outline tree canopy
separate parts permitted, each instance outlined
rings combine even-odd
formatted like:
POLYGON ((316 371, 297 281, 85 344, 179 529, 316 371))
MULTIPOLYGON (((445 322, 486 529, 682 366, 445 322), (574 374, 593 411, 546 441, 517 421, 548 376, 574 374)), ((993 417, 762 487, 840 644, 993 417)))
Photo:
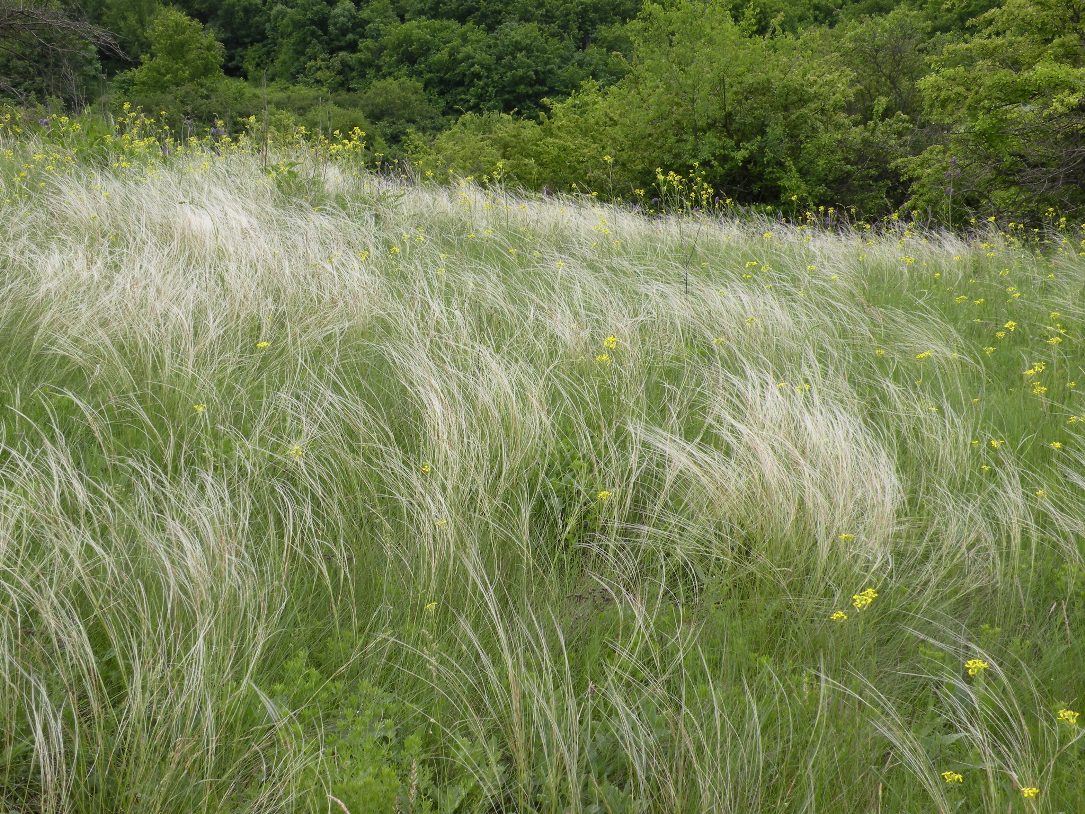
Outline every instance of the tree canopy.
POLYGON ((264 109, 313 129, 364 127, 378 149, 424 166, 435 174, 482 171, 531 188, 588 189, 616 197, 632 197, 656 183, 658 170, 696 176, 721 194, 748 203, 824 202, 876 215, 911 208, 952 222, 982 212, 1080 211, 1085 205, 1085 66, 1085 0, 536 0, 453 0, 152 0, 84 0, 85 21, 57 0, 0 3, 0 91, 16 98, 77 107, 93 101, 114 109, 127 100, 190 120, 234 122, 264 109), (57 25, 15 36, 10 22, 28 9, 57 25), (42 49, 65 55, 56 71, 40 71, 42 49), (486 155, 501 166, 481 166, 486 155))

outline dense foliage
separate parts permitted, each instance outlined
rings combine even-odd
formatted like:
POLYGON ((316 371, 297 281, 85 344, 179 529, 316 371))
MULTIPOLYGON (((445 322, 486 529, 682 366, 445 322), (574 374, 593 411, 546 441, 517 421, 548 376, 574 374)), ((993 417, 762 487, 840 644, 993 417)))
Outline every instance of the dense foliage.
MULTIPOLYGON (((91 21, 114 33, 128 57, 72 42, 56 71, 41 71, 34 54, 42 39, 0 29, 5 92, 21 99, 78 107, 94 99, 115 114, 124 100, 169 115, 175 129, 213 124, 234 132, 249 116, 331 133, 361 127, 372 149, 443 178, 464 174, 542 190, 585 190, 625 200, 665 199, 668 174, 695 179, 708 198, 787 208, 821 203, 869 217, 918 210, 924 217, 958 224, 975 217, 1041 219, 1050 209, 1077 218, 1085 206, 1085 0, 641 0, 436 2, 432 0, 201 0, 89 0, 81 7, 91 21)), ((63 9, 65 0, 38 0, 38 4, 63 9)))

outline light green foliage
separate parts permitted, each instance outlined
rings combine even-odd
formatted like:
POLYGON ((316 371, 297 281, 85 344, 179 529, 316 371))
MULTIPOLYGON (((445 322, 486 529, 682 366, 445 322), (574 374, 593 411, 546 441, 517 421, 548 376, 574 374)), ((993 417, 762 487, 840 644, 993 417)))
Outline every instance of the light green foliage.
POLYGON ((886 176, 885 152, 897 158, 904 122, 877 121, 863 127, 849 113, 855 76, 833 55, 802 39, 770 40, 747 34, 731 19, 727 3, 684 2, 666 6, 648 6, 631 29, 635 53, 627 75, 609 88, 589 85, 567 100, 554 104, 539 125, 521 127, 517 140, 496 137, 473 150, 459 150, 465 139, 487 140, 474 120, 454 129, 453 135, 439 137, 422 163, 460 170, 465 159, 477 164, 478 156, 496 152, 513 179, 530 186, 597 190, 600 194, 631 198, 635 189, 650 189, 656 182, 658 171, 698 169, 719 194, 745 201, 773 203, 846 200, 863 208, 883 209, 894 179, 886 176))
POLYGON ((155 93, 175 90, 187 86, 209 86, 220 82, 225 78, 222 69, 224 49, 211 33, 204 30, 199 22, 172 8, 164 8, 153 18, 148 32, 150 52, 142 58, 142 64, 132 72, 130 79, 132 89, 137 93, 155 93))
POLYGON ((920 83, 931 116, 950 130, 946 143, 935 145, 911 162, 917 202, 948 213, 955 197, 960 214, 964 207, 1014 216, 1035 215, 1050 207, 1069 213, 1085 211, 1082 145, 1085 141, 1085 63, 1082 56, 1085 39, 1085 4, 1080 0, 1008 0, 979 19, 981 30, 967 41, 947 47, 937 61, 937 70, 920 83))

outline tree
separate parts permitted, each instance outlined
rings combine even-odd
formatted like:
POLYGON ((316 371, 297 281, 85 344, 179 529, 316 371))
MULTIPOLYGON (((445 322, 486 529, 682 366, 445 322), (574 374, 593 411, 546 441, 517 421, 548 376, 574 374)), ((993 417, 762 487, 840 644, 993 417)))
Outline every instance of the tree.
POLYGON ((96 50, 119 57, 121 53, 115 38, 107 31, 50 0, 0 0, 0 91, 25 101, 55 97, 68 104, 78 104, 84 101, 88 83, 101 75, 96 50))
POLYGON ((964 42, 947 47, 937 61, 935 72, 919 82, 929 116, 946 129, 946 142, 929 148, 907 164, 914 183, 913 204, 948 216, 978 210, 1020 218, 1037 215, 1049 207, 1075 213, 1085 212, 1085 0, 1009 0, 980 18, 981 31, 964 42))
POLYGON ((440 113, 440 102, 425 90, 421 82, 413 78, 393 77, 374 81, 361 96, 359 104, 367 119, 373 122, 382 137, 389 143, 398 143, 412 130, 420 134, 433 135, 446 123, 440 113))
POLYGON ((111 32, 115 37, 123 54, 103 53, 103 62, 107 69, 113 72, 126 70, 149 50, 148 34, 151 23, 162 7, 161 0, 83 0, 83 6, 89 19, 111 32))
POLYGON ((162 8, 155 17, 149 29, 150 52, 142 58, 142 64, 131 72, 130 81, 132 90, 137 93, 154 93, 170 91, 186 86, 207 86, 219 83, 225 79, 223 67, 224 48, 199 22, 173 8, 162 8))
POLYGON ((919 80, 927 73, 931 46, 930 25, 921 13, 905 7, 899 7, 887 14, 863 18, 840 26, 840 40, 834 44, 844 62, 853 70, 856 80, 856 111, 867 120, 900 112, 914 119, 922 115, 922 100, 918 85, 919 80))
POLYGON ((634 26, 635 55, 629 74, 606 92, 608 116, 613 121, 609 143, 600 145, 630 182, 641 187, 652 184, 656 167, 679 170, 696 166, 704 170, 710 184, 746 201, 778 202, 796 195, 806 200, 831 199, 848 172, 847 157, 839 148, 855 125, 845 110, 852 93, 853 75, 834 58, 817 55, 794 38, 767 39, 746 34, 730 16, 727 3, 687 0, 668 6, 649 5, 634 26))
POLYGON ((483 108, 510 112, 516 110, 523 114, 532 114, 538 111, 543 98, 552 94, 566 95, 579 83, 572 67, 574 51, 570 44, 548 36, 537 23, 506 23, 497 28, 488 44, 493 68, 480 81, 480 101, 483 108))

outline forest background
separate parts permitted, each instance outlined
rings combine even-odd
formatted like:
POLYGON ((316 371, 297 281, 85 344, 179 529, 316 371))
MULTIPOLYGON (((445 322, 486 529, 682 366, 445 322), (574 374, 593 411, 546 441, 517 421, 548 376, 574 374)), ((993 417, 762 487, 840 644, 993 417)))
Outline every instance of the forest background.
POLYGON ((117 117, 125 101, 161 118, 181 137, 216 127, 234 133, 254 121, 271 131, 364 132, 372 159, 443 181, 454 175, 533 190, 586 191, 606 199, 658 203, 677 182, 712 192, 705 205, 771 207, 786 214, 819 206, 854 220, 907 214, 958 225, 979 217, 1024 222, 1085 215, 1085 0, 684 0, 651 4, 635 0, 175 0, 85 0, 77 5, 56 0, 33 5, 98 25, 114 43, 92 42, 69 28, 22 30, 10 12, 0 18, 0 92, 47 123, 49 114, 76 110, 117 117))

